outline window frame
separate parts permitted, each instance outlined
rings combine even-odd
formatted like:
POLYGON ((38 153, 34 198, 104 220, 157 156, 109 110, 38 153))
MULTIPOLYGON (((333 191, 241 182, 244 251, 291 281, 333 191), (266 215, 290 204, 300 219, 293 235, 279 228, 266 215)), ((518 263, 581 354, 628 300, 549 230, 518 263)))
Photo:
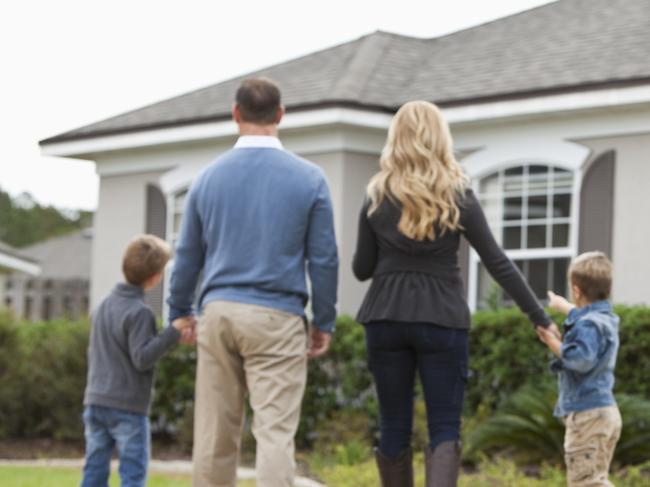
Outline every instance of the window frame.
MULTIPOLYGON (((522 157, 517 159, 490 165, 484 165, 479 172, 473 173, 471 186, 480 201, 481 199, 480 183, 486 178, 506 170, 522 166, 545 166, 550 169, 557 168, 570 171, 572 175, 570 215, 567 219, 569 226, 567 247, 549 247, 525 249, 503 249, 507 256, 512 260, 529 260, 563 258, 571 259, 577 255, 578 246, 579 216, 579 198, 582 176, 582 171, 579 165, 560 161, 541 158, 522 157)), ((478 307, 479 275, 479 266, 481 260, 477 252, 470 246, 468 265, 468 306, 473 313, 478 307)), ((502 182, 501 180, 498 194, 502 195, 499 200, 501 220, 498 231, 502 231, 504 222, 502 209, 504 194, 502 182)), ((522 197, 526 197, 527 193, 523 190, 522 197)), ((547 235, 547 246, 550 238, 547 235)), ((527 218, 520 220, 526 222, 527 218)), ((494 236, 500 241, 499 236, 494 236)), ((500 246, 503 248, 503 241, 500 246)))
POLYGON ((169 288, 172 271, 174 263, 175 248, 180 232, 180 228, 175 227, 176 216, 180 215, 182 220, 185 208, 185 204, 188 192, 191 184, 186 185, 180 185, 171 192, 166 195, 166 203, 167 207, 166 218, 166 240, 172 250, 172 256, 166 265, 163 277, 163 298, 162 317, 163 323, 167 323, 169 316, 169 305, 166 303, 169 296, 169 288), (184 198, 181 205, 178 201, 182 194, 184 198))

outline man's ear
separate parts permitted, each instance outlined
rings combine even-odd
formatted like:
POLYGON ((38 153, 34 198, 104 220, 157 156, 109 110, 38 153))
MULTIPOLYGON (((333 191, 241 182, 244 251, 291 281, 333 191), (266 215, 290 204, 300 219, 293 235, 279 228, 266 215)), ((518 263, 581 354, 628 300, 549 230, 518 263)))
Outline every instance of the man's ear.
POLYGON ((280 105, 277 110, 276 117, 275 121, 273 122, 277 125, 279 124, 283 117, 285 113, 285 107, 282 105, 280 105))
POLYGON ((237 104, 233 104, 232 109, 232 117, 234 121, 238 124, 242 123, 241 122, 241 115, 240 110, 237 104))

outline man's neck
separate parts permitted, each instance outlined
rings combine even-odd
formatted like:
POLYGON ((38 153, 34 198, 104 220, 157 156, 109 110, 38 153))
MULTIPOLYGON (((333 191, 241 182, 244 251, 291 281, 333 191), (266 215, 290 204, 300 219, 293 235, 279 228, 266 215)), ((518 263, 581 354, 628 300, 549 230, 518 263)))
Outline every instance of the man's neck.
POLYGON ((262 125, 247 123, 239 123, 239 132, 240 136, 269 136, 278 137, 278 129, 277 125, 273 124, 267 125, 262 125))

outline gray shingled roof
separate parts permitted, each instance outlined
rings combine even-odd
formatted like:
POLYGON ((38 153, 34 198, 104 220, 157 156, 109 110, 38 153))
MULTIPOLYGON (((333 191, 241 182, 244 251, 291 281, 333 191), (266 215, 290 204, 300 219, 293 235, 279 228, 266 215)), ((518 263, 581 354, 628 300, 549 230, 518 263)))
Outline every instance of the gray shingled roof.
POLYGON ((243 78, 251 76, 267 76, 277 81, 282 88, 284 105, 291 111, 329 105, 356 106, 374 110, 392 111, 409 99, 426 99, 445 106, 545 92, 567 91, 626 83, 650 83, 650 0, 562 0, 540 7, 438 38, 422 39, 381 32, 377 32, 343 44, 145 107, 44 140, 42 144, 99 135, 228 118, 235 90, 243 78))
POLYGON ((41 269, 40 279, 75 279, 90 280, 90 275, 92 236, 92 230, 86 229, 62 236, 49 239, 20 249, 22 253, 39 262, 41 269))

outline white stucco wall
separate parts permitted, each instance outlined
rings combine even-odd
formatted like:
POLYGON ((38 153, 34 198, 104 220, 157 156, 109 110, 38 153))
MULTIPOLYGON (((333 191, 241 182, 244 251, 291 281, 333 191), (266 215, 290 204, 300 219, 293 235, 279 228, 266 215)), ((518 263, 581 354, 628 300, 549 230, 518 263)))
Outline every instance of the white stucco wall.
MULTIPOLYGON (((98 154, 94 156, 100 176, 100 189, 99 202, 94 224, 96 235, 93 248, 91 298, 91 305, 97 304, 121 277, 121 258, 124 247, 132 236, 144 231, 146 216, 146 184, 159 184, 165 174, 180 167, 192 168, 188 174, 195 174, 205 165, 232 146, 235 138, 219 139, 183 144, 176 144, 98 154)), ((352 314, 356 312, 366 286, 357 282, 351 271, 351 262, 356 240, 357 212, 368 180, 377 167, 378 155, 343 150, 346 137, 354 137, 352 131, 340 128, 327 130, 325 140, 318 138, 318 131, 304 130, 282 134, 281 137, 286 148, 297 153, 322 167, 330 187, 334 211, 335 227, 340 255, 340 271, 339 312, 352 314)), ((378 152, 383 141, 382 135, 376 133, 361 135, 366 147, 369 143, 378 152)))
MULTIPOLYGON (((573 158, 575 162, 589 152, 585 149, 616 148, 617 154, 614 254, 617 276, 614 291, 616 300, 627 302, 650 302, 642 282, 650 269, 646 248, 650 235, 650 227, 639 223, 644 190, 650 183, 650 167, 644 154, 649 152, 648 136, 629 136, 630 133, 650 133, 650 106, 645 106, 556 114, 507 120, 452 125, 452 130, 457 148, 469 154, 467 169, 477 173, 519 157, 561 162, 563 158, 573 158)), ((144 230, 146 183, 159 183, 162 174, 180 166, 192 166, 198 168, 232 146, 235 136, 93 154, 101 178, 99 205, 95 221, 96 235, 93 256, 92 303, 96 303, 120 277, 120 259, 124 246, 130 237, 144 230)), ((377 127, 369 129, 343 125, 281 131, 281 138, 285 147, 319 164, 324 170, 331 189, 341 264, 340 273, 339 312, 352 314, 356 312, 367 284, 356 283, 350 269, 356 238, 357 216, 367 182, 378 166, 378 156, 385 139, 385 130, 377 127)))
POLYGON ((123 280, 121 269, 121 258, 126 245, 134 235, 144 232, 145 226, 146 196, 146 187, 148 183, 155 183, 161 172, 149 172, 116 176, 105 176, 100 179, 99 202, 94 221, 94 232, 91 269, 91 306, 95 305, 109 292, 116 282, 123 280))

